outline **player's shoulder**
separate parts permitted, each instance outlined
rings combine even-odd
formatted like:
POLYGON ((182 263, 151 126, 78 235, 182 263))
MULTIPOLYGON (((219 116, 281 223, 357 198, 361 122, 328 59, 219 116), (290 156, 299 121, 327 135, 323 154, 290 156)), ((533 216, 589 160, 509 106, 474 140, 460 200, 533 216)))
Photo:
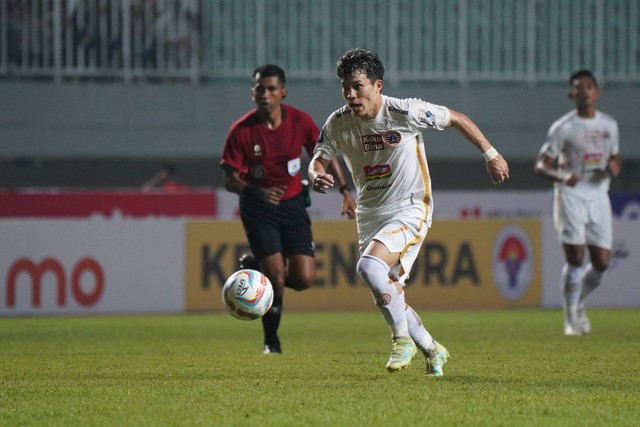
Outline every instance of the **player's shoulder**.
POLYGON ((228 132, 228 137, 236 139, 243 136, 240 135, 246 135, 250 132, 252 127, 260 123, 260 122, 255 110, 251 110, 242 116, 230 125, 228 132))
POLYGON ((282 104, 281 106, 285 112, 285 113, 294 117, 298 117, 311 118, 310 114, 300 109, 287 104, 282 104))
POLYGON ((410 110, 415 107, 420 105, 424 105, 426 102, 421 99, 417 98, 398 98, 390 96, 383 95, 383 99, 387 109, 391 113, 404 115, 408 115, 410 110))
POLYGON ((610 115, 610 114, 597 110, 598 119, 602 121, 617 125, 617 121, 614 116, 610 115))
POLYGON ((575 109, 566 113, 552 123, 549 129, 549 132, 552 133, 556 132, 568 126, 571 126, 574 122, 579 121, 579 117, 575 109))
POLYGON ((342 107, 332 112, 327 119, 325 126, 325 128, 330 129, 346 125, 352 121, 353 117, 351 108, 347 105, 343 105, 342 107))

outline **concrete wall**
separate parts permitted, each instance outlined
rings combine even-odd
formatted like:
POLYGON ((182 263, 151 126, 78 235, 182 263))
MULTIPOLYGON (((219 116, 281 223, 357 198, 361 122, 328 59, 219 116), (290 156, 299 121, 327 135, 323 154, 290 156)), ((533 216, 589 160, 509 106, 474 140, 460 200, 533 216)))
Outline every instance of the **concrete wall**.
MULTIPOLYGON (((0 85, 0 156, 4 158, 151 158, 166 157, 181 158, 216 157, 220 154, 229 125, 252 106, 248 82, 242 81, 199 85, 177 84, 151 84, 137 85, 78 83, 33 83, 2 81, 0 85)), ((388 84, 383 91, 389 95, 403 97, 419 97, 464 112, 477 122, 500 151, 509 159, 532 159, 541 145, 548 127, 553 120, 573 107, 566 95, 567 88, 563 85, 484 84, 465 87, 454 85, 393 86, 388 84)), ((640 125, 636 105, 640 95, 640 86, 612 85, 603 88, 600 108, 618 118, 621 130, 623 157, 640 159, 640 125)), ((320 126, 329 114, 343 103, 337 81, 331 86, 307 82, 290 82, 287 102, 309 112, 320 126)), ((429 131, 425 134, 429 158, 476 158, 477 154, 453 130, 443 132, 429 131)))
MULTIPOLYGON (((81 188, 138 187, 156 172, 162 163, 171 162, 178 168, 178 179, 193 187, 222 186, 222 174, 217 165, 229 125, 252 107, 248 82, 243 80, 192 85, 175 83, 127 85, 110 83, 70 82, 58 83, 42 82, 0 81, 0 188, 44 187, 81 188)), ((419 97, 467 113, 511 163, 511 178, 505 186, 509 189, 548 189, 550 184, 532 174, 534 159, 551 122, 572 108, 565 85, 479 84, 463 87, 453 84, 431 84, 394 87, 388 83, 383 91, 388 95, 402 97, 419 97)), ((492 189, 478 153, 454 130, 442 131, 426 131, 425 136, 434 184, 438 189, 492 189)), ((603 89, 600 107, 617 118, 620 123, 624 164, 622 175, 611 184, 617 190, 640 190, 640 131, 640 123, 635 105, 640 97, 640 85, 609 85, 603 89)), ((337 79, 334 85, 304 81, 290 81, 287 102, 309 112, 321 126, 327 116, 343 104, 337 79)))

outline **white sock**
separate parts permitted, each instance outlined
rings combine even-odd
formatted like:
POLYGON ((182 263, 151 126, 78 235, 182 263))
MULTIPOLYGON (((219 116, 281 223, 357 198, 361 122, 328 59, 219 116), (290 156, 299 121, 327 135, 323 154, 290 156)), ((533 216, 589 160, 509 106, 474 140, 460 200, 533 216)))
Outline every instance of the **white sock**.
POLYGON ((592 292, 600 285, 605 274, 605 270, 601 272, 594 269, 591 263, 589 263, 583 272, 582 277, 582 287, 579 300, 581 302, 592 292))
POLYGON ((409 334, 418 347, 422 350, 423 353, 427 353, 435 349, 435 342, 433 338, 425 328, 421 319, 412 307, 406 305, 406 316, 408 324, 409 334))
POLYGON ((566 264, 563 266, 562 275, 561 288, 563 292, 564 302, 568 307, 577 306, 580 298, 581 287, 581 267, 577 267, 566 264))
POLYGON ((410 336, 408 327, 407 318, 405 311, 405 305, 404 292, 399 293, 394 283, 390 283, 388 274, 390 270, 386 263, 378 258, 368 255, 363 255, 358 262, 357 267, 357 272, 365 284, 372 292, 377 307, 382 314, 390 328, 394 338, 410 336))

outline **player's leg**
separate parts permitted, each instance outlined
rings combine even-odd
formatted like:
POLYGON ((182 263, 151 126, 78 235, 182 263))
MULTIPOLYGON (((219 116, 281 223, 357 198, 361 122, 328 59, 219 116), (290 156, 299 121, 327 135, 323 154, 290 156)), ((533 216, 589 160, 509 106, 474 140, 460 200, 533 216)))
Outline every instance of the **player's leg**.
POLYGON ((592 201, 589 212, 589 222, 586 227, 586 240, 590 259, 590 263, 586 266, 582 274, 582 286, 578 308, 578 319, 582 326, 584 332, 589 333, 591 329, 591 325, 586 313, 585 300, 596 288, 600 286, 610 263, 611 249, 613 239, 612 230, 612 218, 610 200, 607 194, 603 193, 600 197, 592 201))
POLYGON ((272 305, 269 311, 261 318, 264 335, 264 354, 281 353, 281 346, 278 334, 283 308, 283 298, 285 283, 285 273, 286 269, 283 255, 279 252, 259 259, 261 270, 271 281, 274 291, 274 296, 272 305))
POLYGON ((405 308, 404 293, 402 287, 390 280, 388 275, 390 270, 388 262, 393 263, 399 257, 398 253, 390 253, 379 241, 373 241, 359 260, 357 266, 357 272, 360 278, 370 290, 374 298, 375 305, 381 313, 391 330, 392 338, 392 349, 390 357, 387 363, 387 370, 394 372, 408 366, 418 350, 409 334, 405 308))
POLYGON ((313 237, 311 227, 311 223, 302 196, 281 203, 279 207, 278 227, 286 265, 286 271, 285 286, 298 291, 305 290, 312 286, 316 275, 316 268, 313 237))
POLYGON ((387 369, 392 372, 407 366, 418 351, 409 330, 403 285, 427 233, 423 209, 418 207, 406 210, 389 218, 372 217, 365 221, 359 218, 358 227, 362 256, 358 263, 357 270, 360 277, 372 292, 376 305, 391 329, 393 342, 391 355, 387 364, 387 369))
POLYGON ((285 280, 285 265, 282 250, 280 235, 277 225, 277 207, 264 204, 257 204, 241 199, 240 208, 243 225, 255 262, 254 266, 266 275, 272 284, 274 292, 274 298, 271 308, 261 319, 264 336, 264 353, 281 353, 280 342, 277 333, 280 321, 282 309, 282 302, 285 280))
POLYGON ((421 319, 412 307, 407 304, 406 308, 409 331, 412 338, 425 357, 426 367, 426 372, 428 375, 439 376, 443 376, 443 365, 446 364, 450 355, 446 348, 437 342, 426 329, 421 319))
POLYGON ((590 256, 590 263, 585 268, 582 275, 582 291, 580 297, 580 301, 582 301, 601 284, 609 265, 611 251, 604 248, 590 245, 587 246, 590 256))
MULTIPOLYGON (((439 376, 443 375, 443 366, 447 361, 449 357, 448 351, 432 337, 425 327, 421 318, 407 302, 405 308, 409 333, 414 342, 422 352, 425 358, 426 372, 429 375, 439 376)), ((399 286, 404 286, 404 282, 408 279, 409 273, 413 265, 419 254, 422 242, 425 240, 428 229, 423 226, 422 222, 418 221, 416 229, 418 234, 411 238, 411 244, 402 250, 399 262, 391 271, 389 275, 391 279, 397 281, 399 286)))
POLYGON ((563 244, 566 262, 562 270, 561 285, 563 301, 564 323, 564 335, 581 335, 583 331, 579 324, 578 315, 578 308, 582 284, 582 265, 585 249, 584 245, 575 245, 563 244))
POLYGON ((562 270, 560 283, 562 294, 562 301, 564 316, 564 335, 582 335, 582 330, 578 325, 577 314, 578 306, 581 289, 581 278, 585 247, 585 229, 588 219, 587 208, 582 200, 561 193, 556 195, 556 202, 553 207, 557 230, 561 240, 566 262, 562 270))

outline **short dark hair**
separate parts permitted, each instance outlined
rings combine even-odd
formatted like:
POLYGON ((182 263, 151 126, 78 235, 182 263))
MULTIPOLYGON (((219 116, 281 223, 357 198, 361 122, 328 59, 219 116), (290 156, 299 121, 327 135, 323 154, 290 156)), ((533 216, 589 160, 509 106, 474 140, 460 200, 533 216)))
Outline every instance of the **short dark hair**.
POLYGON ((337 75, 342 79, 349 76, 355 71, 359 71, 365 73, 371 82, 378 80, 383 80, 385 70, 384 66, 376 52, 360 48, 354 48, 344 53, 341 58, 337 61, 337 75))
POLYGON ((580 70, 575 72, 571 75, 571 76, 569 80, 569 85, 572 86, 574 80, 585 77, 591 79, 594 83, 597 88, 598 85, 596 79, 593 74, 590 70, 580 70))
POLYGON ((256 77, 259 73, 261 79, 262 78, 267 77, 271 77, 275 76, 279 78, 284 87, 286 83, 285 73, 283 69, 277 65, 271 64, 266 64, 261 66, 260 66, 255 69, 252 75, 252 82, 256 81, 256 77))

